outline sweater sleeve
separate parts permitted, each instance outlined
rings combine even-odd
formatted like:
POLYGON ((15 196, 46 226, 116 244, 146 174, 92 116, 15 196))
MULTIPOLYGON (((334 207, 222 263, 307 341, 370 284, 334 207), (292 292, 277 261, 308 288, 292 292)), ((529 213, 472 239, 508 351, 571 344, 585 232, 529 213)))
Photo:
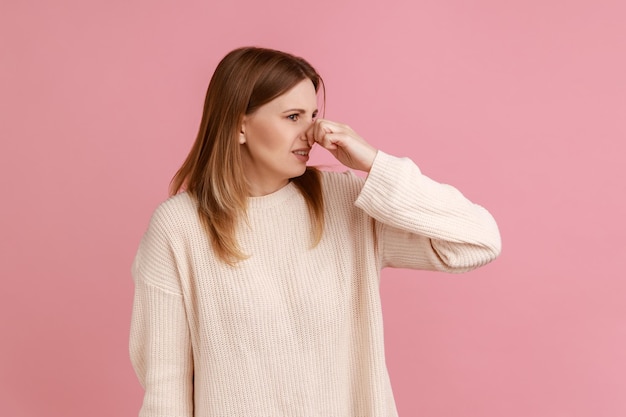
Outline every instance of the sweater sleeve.
POLYGON ((193 365, 190 335, 179 278, 171 245, 163 229, 160 217, 156 212, 149 227, 142 240, 133 264, 132 272, 135 284, 135 291, 130 334, 130 357, 137 376, 145 391, 140 417, 193 417, 193 365))
POLYGON ((382 266, 386 266, 454 272, 465 272, 481 266, 495 259, 501 251, 501 240, 496 222, 486 209, 469 201, 455 187, 438 183, 423 175, 417 166, 409 158, 397 158, 379 151, 355 204, 376 220, 379 252, 382 266))

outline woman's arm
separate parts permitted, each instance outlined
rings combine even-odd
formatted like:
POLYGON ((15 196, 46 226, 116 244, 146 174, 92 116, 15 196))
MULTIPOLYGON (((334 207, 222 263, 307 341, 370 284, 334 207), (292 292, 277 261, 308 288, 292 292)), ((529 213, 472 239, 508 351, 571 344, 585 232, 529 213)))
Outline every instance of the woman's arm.
POLYGON ((498 228, 492 216, 483 208, 469 201, 454 187, 438 183, 423 175, 415 164, 408 158, 396 158, 375 149, 348 126, 318 118, 308 130, 306 136, 311 146, 316 143, 325 148, 347 167, 367 172, 368 177, 355 204, 377 221, 377 233, 382 266, 388 266, 438 270, 450 272, 464 272, 488 263, 500 255, 501 243, 498 228))
POLYGON ((379 248, 383 266, 437 270, 449 272, 464 272, 481 266, 495 259, 501 251, 501 240, 496 222, 487 210, 471 202, 452 186, 438 183, 423 175, 415 164, 409 158, 397 158, 379 151, 371 168, 366 181, 355 204, 366 212, 378 222, 379 248))
POLYGON ((130 334, 130 357, 137 376, 145 391, 140 417, 184 416, 193 417, 193 361, 189 328, 175 262, 166 234, 163 230, 159 215, 155 213, 150 226, 143 238, 133 265, 133 276, 135 283, 135 291, 130 334))

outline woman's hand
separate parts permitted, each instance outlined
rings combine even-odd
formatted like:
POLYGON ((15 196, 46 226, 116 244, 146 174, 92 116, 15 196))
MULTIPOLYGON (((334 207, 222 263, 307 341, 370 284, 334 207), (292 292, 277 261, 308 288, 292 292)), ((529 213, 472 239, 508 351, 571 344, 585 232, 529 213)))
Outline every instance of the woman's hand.
POLYGON ((348 168, 369 172, 377 153, 377 149, 370 145, 348 126, 338 123, 323 119, 317 119, 305 133, 307 140, 311 146, 315 143, 317 143, 327 150, 339 161, 348 168))

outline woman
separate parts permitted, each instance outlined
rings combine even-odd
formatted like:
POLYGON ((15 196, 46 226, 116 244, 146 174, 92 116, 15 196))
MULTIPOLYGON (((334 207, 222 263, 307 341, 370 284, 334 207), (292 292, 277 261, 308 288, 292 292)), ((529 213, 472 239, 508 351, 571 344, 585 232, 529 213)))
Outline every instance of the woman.
POLYGON ((500 236, 495 222, 487 211, 464 198, 456 189, 427 179, 410 159, 393 157, 375 149, 345 125, 317 118, 317 94, 324 84, 315 70, 304 60, 282 52, 258 48, 240 48, 229 53, 218 65, 208 88, 200 130, 193 148, 172 182, 172 197, 158 207, 141 242, 133 267, 135 290, 130 346, 132 363, 146 392, 140 416, 353 417, 391 417, 397 414, 385 363, 379 285, 380 270, 387 266, 463 273, 492 261, 500 252, 500 236), (310 149, 316 145, 326 149, 348 168, 368 172, 366 180, 349 173, 321 172, 306 165, 310 149))

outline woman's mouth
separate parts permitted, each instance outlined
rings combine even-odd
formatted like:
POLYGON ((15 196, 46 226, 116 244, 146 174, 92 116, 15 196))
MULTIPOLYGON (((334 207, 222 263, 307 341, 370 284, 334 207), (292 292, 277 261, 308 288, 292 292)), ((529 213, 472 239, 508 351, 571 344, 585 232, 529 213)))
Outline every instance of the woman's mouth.
POLYGON ((307 149, 300 149, 292 152, 299 160, 304 162, 308 161, 309 157, 309 150, 307 149))

